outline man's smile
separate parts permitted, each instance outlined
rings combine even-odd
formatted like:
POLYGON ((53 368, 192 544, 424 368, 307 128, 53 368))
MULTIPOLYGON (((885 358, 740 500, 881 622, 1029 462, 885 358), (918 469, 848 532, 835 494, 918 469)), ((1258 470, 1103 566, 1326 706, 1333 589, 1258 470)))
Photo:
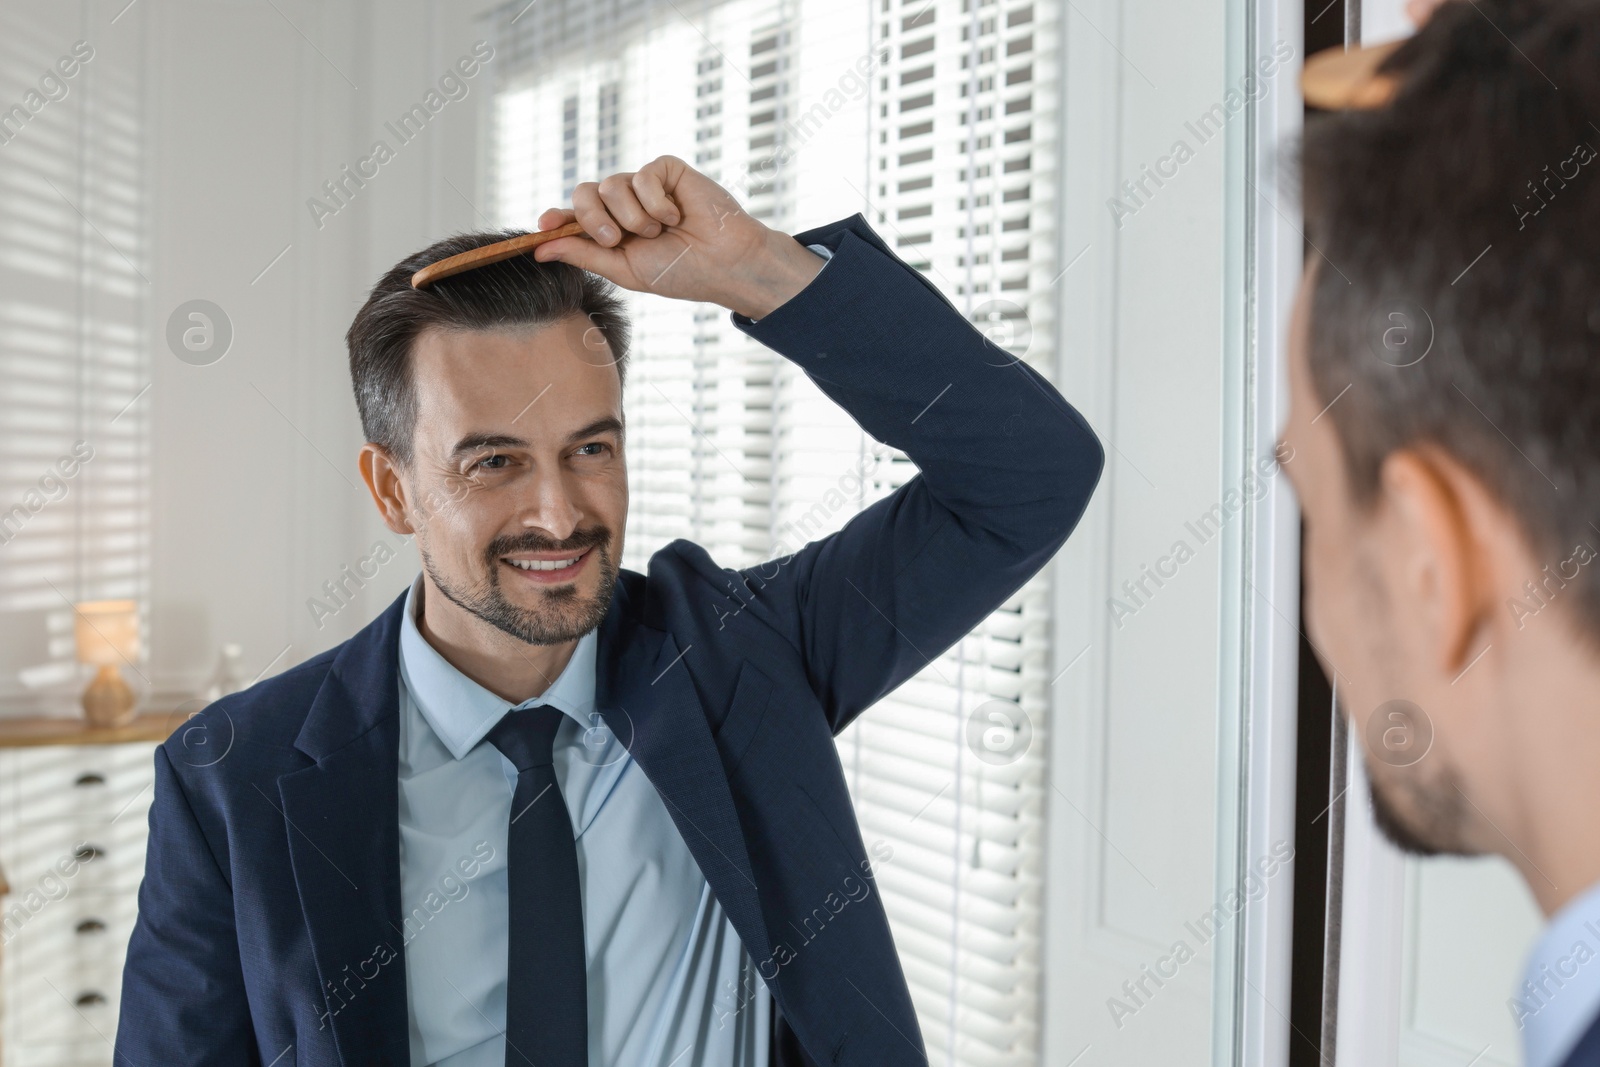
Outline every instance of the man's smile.
POLYGON ((516 573, 518 578, 541 585, 559 584, 573 580, 581 571, 593 551, 592 547, 576 553, 570 550, 563 553, 520 553, 510 556, 501 557, 500 561, 516 573))

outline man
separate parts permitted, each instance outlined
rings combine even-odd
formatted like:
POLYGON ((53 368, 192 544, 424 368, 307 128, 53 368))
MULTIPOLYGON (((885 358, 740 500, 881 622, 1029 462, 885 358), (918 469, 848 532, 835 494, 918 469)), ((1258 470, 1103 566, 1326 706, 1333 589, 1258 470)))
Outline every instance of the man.
MULTIPOLYGON (((1377 73, 1395 88, 1388 103, 1318 117, 1307 126, 1301 156, 1310 260, 1294 311, 1290 347, 1291 408, 1283 436, 1296 458, 1287 468, 1305 511, 1305 608, 1310 637, 1365 745, 1375 818, 1391 840, 1414 853, 1501 854, 1516 867, 1550 921, 1509 1007, 1522 1032, 1528 1067, 1600 1065, 1600 886, 1600 409, 1600 5, 1593 0, 1447 0, 1377 73)), ((1388 96, 1352 90, 1351 100, 1388 96)))
POLYGON ((413 271, 504 235, 453 237, 403 261, 379 282, 348 333, 353 381, 366 437, 359 466, 388 528, 415 537, 423 568, 411 588, 352 640, 207 709, 158 750, 147 868, 126 967, 117 1052, 129 1064, 671 1065, 675 1067, 925 1064, 926 1057, 873 875, 853 812, 832 736, 980 622, 1050 560, 1081 516, 1103 465, 1102 449, 1083 420, 1039 374, 990 345, 934 287, 893 255, 860 215, 792 237, 764 227, 709 178, 667 155, 641 169, 577 187, 573 210, 546 212, 542 227, 578 221, 585 234, 415 289, 413 271), (627 508, 622 391, 630 339, 620 303, 605 283, 725 306, 738 328, 794 361, 873 436, 907 451, 921 474, 829 536, 761 566, 727 571, 685 539, 657 551, 643 574, 620 568, 627 508), (233 739, 226 758, 195 759, 185 735, 233 739))

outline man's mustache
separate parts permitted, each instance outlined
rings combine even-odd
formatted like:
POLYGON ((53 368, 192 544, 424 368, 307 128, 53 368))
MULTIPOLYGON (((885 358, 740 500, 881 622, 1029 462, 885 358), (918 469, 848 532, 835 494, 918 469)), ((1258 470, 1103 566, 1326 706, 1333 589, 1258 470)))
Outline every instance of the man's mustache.
POLYGON ((516 537, 500 537, 491 542, 486 552, 486 558, 491 564, 502 556, 519 552, 581 551, 595 546, 609 543, 611 536, 609 528, 601 525, 578 531, 564 542, 557 542, 533 533, 516 537))

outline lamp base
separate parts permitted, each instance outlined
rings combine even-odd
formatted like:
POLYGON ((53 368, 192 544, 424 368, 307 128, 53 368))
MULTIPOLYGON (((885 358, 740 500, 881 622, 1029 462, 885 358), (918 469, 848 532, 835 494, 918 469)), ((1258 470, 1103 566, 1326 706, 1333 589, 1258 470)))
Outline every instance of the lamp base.
POLYGON ((136 696, 114 665, 102 665, 82 695, 82 703, 88 723, 98 727, 113 727, 127 725, 135 718, 136 696))

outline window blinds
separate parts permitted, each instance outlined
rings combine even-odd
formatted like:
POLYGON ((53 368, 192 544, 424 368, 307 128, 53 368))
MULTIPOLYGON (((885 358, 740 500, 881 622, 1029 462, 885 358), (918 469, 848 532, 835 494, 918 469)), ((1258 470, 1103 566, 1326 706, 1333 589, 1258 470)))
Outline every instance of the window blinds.
MULTIPOLYGON (((721 148, 726 117, 743 116, 749 105, 735 99, 722 68, 723 56, 669 5, 653 13, 639 5, 536 5, 513 24, 516 6, 501 12, 504 55, 494 111, 492 199, 501 225, 534 228, 540 210, 569 202, 572 185, 602 177, 643 154, 642 143, 669 144, 713 178, 726 182, 719 160, 703 157, 721 148)), ((680 536, 701 543, 725 567, 747 566, 767 559, 772 527, 773 354, 734 328, 720 307, 646 299, 626 292, 634 327, 625 398, 631 500, 623 565, 640 570, 660 546, 680 536)), ((747 6, 727 5, 708 11, 714 37, 750 39, 754 12, 747 6)))
MULTIPOLYGON (((49 73, 59 94, 46 99, 38 92, 9 112, 0 137, 0 438, 0 645, 5 648, 0 694, 20 705, 39 692, 74 696, 81 687, 73 639, 73 600, 128 597, 149 604, 149 359, 145 318, 149 295, 142 175, 142 84, 125 51, 94 47, 74 10, 11 13, 12 71, 35 83, 49 73)), ((137 35, 143 18, 135 11, 118 29, 137 35)), ((134 688, 142 687, 137 663, 127 673, 134 688)))
MULTIPOLYGON (((1043 797, 1051 672, 1048 572, 1034 578, 966 638, 884 700, 839 740, 865 836, 894 843, 894 858, 879 875, 932 1062, 973 1067, 1032 1064, 1038 1057, 1043 797), (1028 725, 1007 746, 986 743, 1007 723, 1028 725)), ((925 273, 1003 353, 1023 359, 1051 378, 1055 224, 1056 8, 1029 3, 878 1, 873 33, 883 61, 869 128, 875 226, 902 258, 925 273)), ((896 451, 873 488, 888 493, 910 478, 913 466, 896 451)))
MULTIPOLYGON (((612 157, 629 166, 670 150, 734 191, 751 214, 788 233, 828 220, 792 217, 799 184, 842 180, 859 187, 863 212, 898 255, 931 279, 996 347, 1051 376, 1056 242, 1057 11, 1001 0, 873 0, 857 52, 838 58, 839 28, 808 22, 807 8, 768 0, 733 0, 689 9, 641 2, 512 4, 496 15, 500 64, 494 127, 492 198, 503 224, 527 226, 570 187, 573 156, 579 181, 603 178, 612 157), (819 69, 842 68, 857 55, 877 54, 858 157, 840 161, 806 150, 774 174, 765 164, 816 100, 801 92, 808 43, 825 36, 834 50, 819 69)), ((979 1067, 1034 1063, 1039 1053, 1039 957, 1046 734, 1052 673, 1047 575, 1039 575, 969 635, 868 712, 838 740, 865 839, 893 849, 877 875, 933 1063, 979 1067), (994 732, 1024 721, 1026 745, 996 752, 994 732)), ((917 474, 907 456, 868 437, 798 369, 744 338, 721 308, 634 298, 635 340, 626 393, 631 503, 624 565, 640 570, 651 553, 676 536, 699 541, 725 567, 749 566, 827 534, 917 474)))

